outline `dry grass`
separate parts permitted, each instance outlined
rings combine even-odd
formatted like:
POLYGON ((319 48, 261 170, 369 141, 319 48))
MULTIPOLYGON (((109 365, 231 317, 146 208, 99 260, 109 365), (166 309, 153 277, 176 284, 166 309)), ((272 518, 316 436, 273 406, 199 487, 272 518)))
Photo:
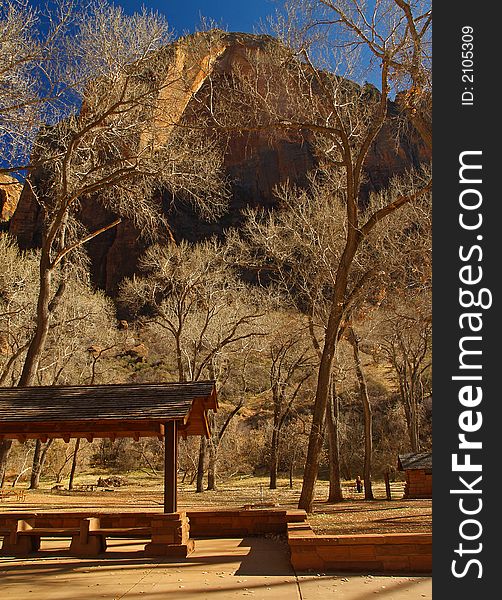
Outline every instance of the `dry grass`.
MULTIPOLYGON (((316 488, 316 497, 313 514, 309 516, 309 521, 316 533, 342 534, 407 532, 430 532, 432 525, 432 500, 403 500, 403 482, 392 483, 392 501, 386 500, 383 483, 375 482, 374 489, 375 501, 364 501, 361 494, 356 493, 352 483, 347 482, 344 486, 345 501, 337 504, 329 504, 325 502, 328 486, 326 482, 319 482, 316 488)), ((124 511, 156 511, 162 506, 163 484, 159 478, 148 478, 143 474, 126 475, 127 485, 117 488, 97 488, 93 491, 51 491, 50 486, 34 491, 28 490, 24 502, 17 502, 13 499, 6 499, 0 503, 0 510, 14 511, 96 509, 124 511)), ((278 490, 269 490, 266 478, 254 477, 233 478, 222 482, 217 491, 196 494, 193 485, 179 484, 179 508, 183 510, 210 508, 241 508, 246 505, 274 505, 286 508, 296 508, 300 494, 301 482, 296 480, 292 490, 286 481, 280 481, 278 490)), ((95 484, 99 475, 81 475, 76 482, 76 486, 95 484)))

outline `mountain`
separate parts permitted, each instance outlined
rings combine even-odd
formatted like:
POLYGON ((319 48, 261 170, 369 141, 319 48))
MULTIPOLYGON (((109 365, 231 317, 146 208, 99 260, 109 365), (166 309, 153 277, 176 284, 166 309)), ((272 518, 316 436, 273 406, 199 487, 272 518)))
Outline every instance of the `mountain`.
MULTIPOLYGON (((236 131, 226 134, 225 145, 224 174, 230 183, 231 193, 228 211, 214 222, 204 221, 184 202, 165 202, 165 212, 175 238, 196 241, 214 234, 220 234, 227 228, 242 223, 242 210, 247 206, 274 207, 274 187, 287 181, 303 186, 307 185, 307 174, 316 164, 315 152, 307 136, 297 136, 286 130, 276 132, 272 139, 269 131, 258 130, 245 133, 236 131)), ((162 91, 164 106, 174 122, 196 118, 199 109, 197 99, 210 93, 221 105, 228 101, 228 111, 235 110, 229 99, 225 84, 245 69, 251 55, 258 53, 266 57, 268 52, 273 70, 273 48, 277 43, 267 36, 222 32, 218 37, 210 39, 210 33, 181 38, 164 54, 169 62, 167 72, 172 81, 183 78, 184 86, 168 85, 162 91), (198 59, 194 63, 190 49, 197 44, 199 49, 198 59)), ((430 158, 418 135, 402 132, 391 118, 397 114, 396 106, 389 103, 389 118, 369 152, 365 166, 367 178, 362 191, 363 196, 386 185, 390 177, 403 172, 410 167, 430 158)), ((133 274, 137 268, 137 260, 147 245, 132 222, 124 220, 115 228, 97 237, 88 244, 93 282, 113 295, 122 278, 133 274)), ((25 186, 9 225, 9 231, 16 236, 22 248, 34 247, 39 243, 41 232, 40 208, 29 186, 25 186)), ((93 200, 85 203, 79 217, 89 230, 96 230, 111 217, 93 200)), ((34 174, 34 181, 43 176, 42 172, 34 174)))

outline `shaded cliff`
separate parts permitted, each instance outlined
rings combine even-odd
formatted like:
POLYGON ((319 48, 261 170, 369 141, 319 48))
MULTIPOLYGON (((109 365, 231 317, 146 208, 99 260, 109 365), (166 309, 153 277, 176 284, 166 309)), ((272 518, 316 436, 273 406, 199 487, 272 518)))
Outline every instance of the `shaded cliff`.
MULTIPOLYGON (((287 181, 303 186, 307 184, 306 174, 316 165, 315 153, 308 135, 299 136, 288 131, 276 132, 272 137, 267 129, 245 132, 229 129, 224 135, 224 174, 230 186, 229 210, 215 222, 208 222, 197 215, 190 205, 180 200, 164 199, 164 211, 175 238, 196 241, 241 224, 243 208, 250 206, 274 207, 274 187, 287 181)), ((162 89, 159 109, 153 118, 159 121, 159 139, 169 135, 169 127, 165 127, 166 114, 173 125, 183 121, 190 123, 202 119, 210 97, 223 106, 228 102, 228 111, 236 110, 232 105, 228 83, 248 69, 250 56, 254 53, 272 53, 275 42, 268 37, 218 32, 218 34, 201 34, 182 39, 166 50, 166 84, 162 89)), ((135 272, 138 258, 144 250, 146 244, 132 222, 125 220, 115 228, 97 237, 88 244, 93 279, 96 285, 113 294, 122 278, 135 272)), ((392 104, 388 106, 390 118, 370 150, 366 163, 367 180, 364 185, 363 196, 386 185, 391 176, 402 172, 428 158, 425 148, 418 140, 397 131, 392 119, 395 109, 392 104)), ((27 185, 22 193, 9 227, 23 248, 36 246, 39 242, 42 228, 39 205, 27 185)), ((96 230, 111 217, 96 203, 91 201, 83 203, 80 219, 89 230, 96 230)), ((35 173, 33 186, 44 177, 43 173, 35 173)))

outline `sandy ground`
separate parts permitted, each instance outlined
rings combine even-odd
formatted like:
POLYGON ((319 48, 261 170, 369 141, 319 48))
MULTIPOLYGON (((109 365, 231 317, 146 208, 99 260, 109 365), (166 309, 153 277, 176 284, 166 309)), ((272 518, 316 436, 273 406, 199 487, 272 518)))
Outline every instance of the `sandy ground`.
MULTIPOLYGON (((392 483, 392 500, 386 500, 383 483, 374 483, 375 501, 366 501, 348 484, 344 490, 346 501, 336 504, 326 504, 327 482, 319 482, 316 488, 316 498, 313 514, 307 518, 317 534, 393 533, 428 532, 432 531, 432 500, 403 500, 403 482, 392 483)), ((96 488, 92 491, 51 491, 50 487, 39 490, 27 490, 25 498, 21 503, 13 497, 0 501, 0 509, 9 511, 66 510, 85 507, 94 509, 151 511, 161 509, 163 502, 161 482, 146 486, 143 480, 141 485, 132 480, 125 488, 96 488)), ((236 479, 221 484, 217 491, 198 494, 193 491, 193 486, 180 485, 178 505, 180 510, 208 508, 241 508, 246 505, 268 505, 296 509, 300 493, 300 482, 296 483, 293 490, 283 481, 277 490, 268 490, 266 478, 252 478, 240 480, 236 479)), ((94 478, 86 483, 96 482, 94 478)))

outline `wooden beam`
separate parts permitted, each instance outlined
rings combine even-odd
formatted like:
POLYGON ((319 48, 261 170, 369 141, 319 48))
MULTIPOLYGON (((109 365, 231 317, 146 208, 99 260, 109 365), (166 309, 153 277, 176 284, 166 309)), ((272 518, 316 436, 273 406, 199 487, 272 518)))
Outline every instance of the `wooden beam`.
POLYGON ((53 431, 49 431, 44 433, 36 432, 31 432, 27 433, 19 432, 6 433, 0 434, 0 439, 13 439, 23 441, 34 439, 39 439, 43 441, 45 438, 50 439, 63 439, 69 435, 71 439, 81 438, 86 439, 91 443, 94 439, 107 438, 134 438, 136 433, 139 433, 139 437, 158 438, 161 442, 164 438, 159 432, 158 428, 147 431, 134 432, 128 431, 117 431, 115 432, 98 430, 91 432, 87 430, 73 431, 69 432, 53 431))
POLYGON ((172 513, 177 512, 177 475, 178 453, 178 435, 177 433, 178 425, 176 421, 170 421, 165 423, 165 457, 164 480, 164 513, 172 513))
POLYGON ((163 435, 164 429, 163 422, 157 421, 151 419, 135 420, 127 420, 112 420, 106 421, 102 420, 74 421, 75 420, 56 421, 6 422, 0 421, 0 434, 7 436, 10 434, 24 434, 30 436, 34 434, 38 437, 42 435, 48 435, 51 437, 59 437, 70 432, 75 432, 84 433, 81 437, 85 437, 85 433, 93 433, 98 431, 103 432, 117 432, 121 431, 128 432, 128 436, 132 438, 132 433, 137 431, 144 435, 144 432, 155 432, 155 435, 163 435))

